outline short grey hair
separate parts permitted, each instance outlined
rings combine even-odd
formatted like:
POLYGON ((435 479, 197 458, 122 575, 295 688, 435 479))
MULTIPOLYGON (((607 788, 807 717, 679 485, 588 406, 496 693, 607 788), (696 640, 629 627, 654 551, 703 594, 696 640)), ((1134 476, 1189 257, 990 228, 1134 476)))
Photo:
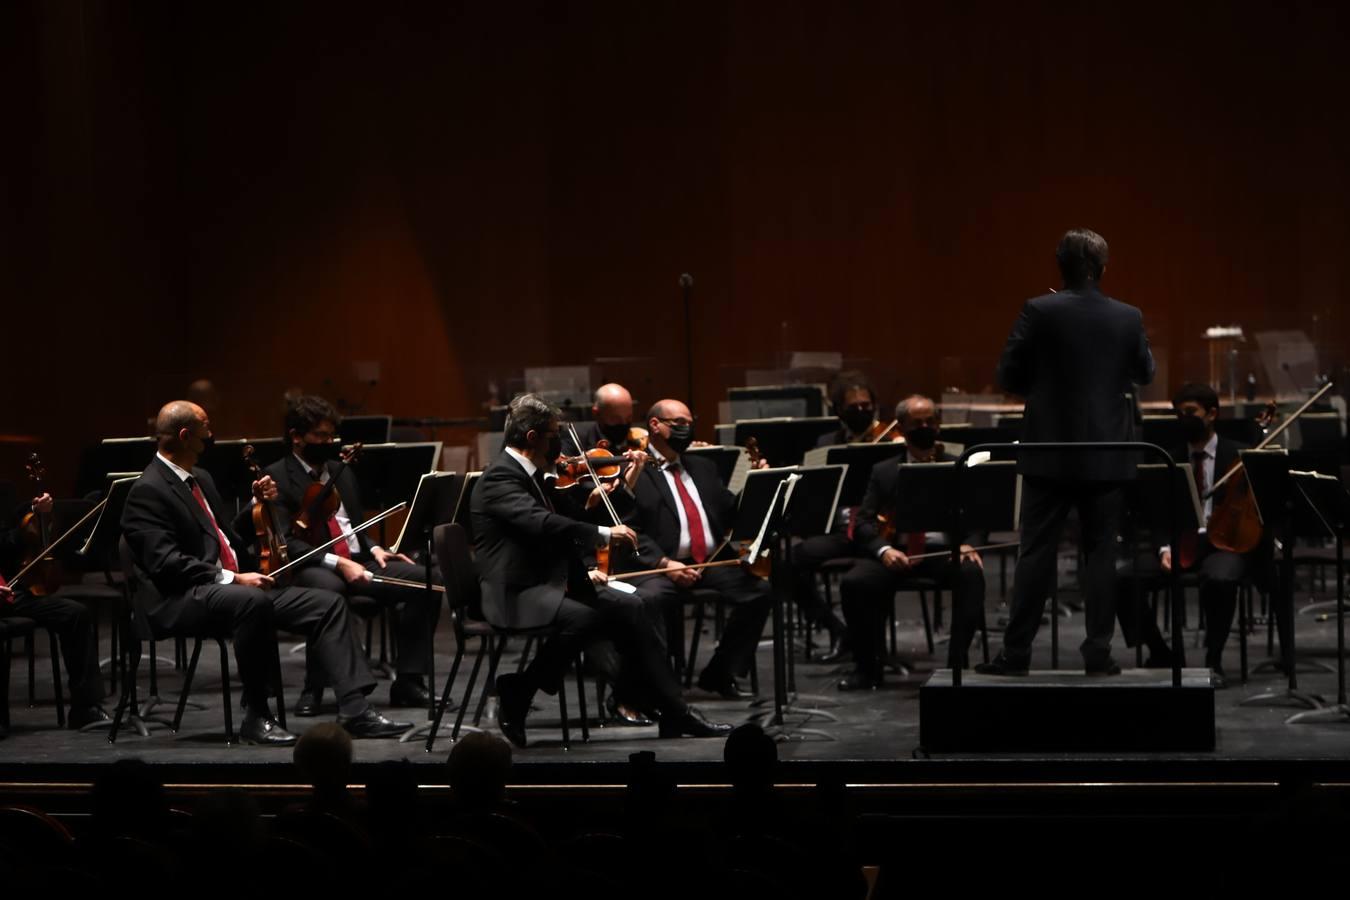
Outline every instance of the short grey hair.
POLYGON ((901 422, 910 417, 910 411, 913 405, 922 401, 927 402, 933 405, 936 413, 937 406, 932 399, 924 395, 918 394, 913 394, 896 403, 894 418, 901 422))
POLYGON ((508 406, 508 414, 505 427, 504 440, 507 445, 519 449, 528 445, 526 435, 531 431, 542 432, 551 421, 560 417, 560 410, 537 394, 527 393, 514 398, 508 406))

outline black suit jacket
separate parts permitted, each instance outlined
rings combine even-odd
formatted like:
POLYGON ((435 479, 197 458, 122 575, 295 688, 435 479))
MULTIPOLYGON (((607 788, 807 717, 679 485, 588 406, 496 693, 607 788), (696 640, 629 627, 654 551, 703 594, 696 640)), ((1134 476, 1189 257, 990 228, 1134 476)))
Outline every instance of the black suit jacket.
MULTIPOLYGON (((632 503, 625 516, 625 523, 639 533, 638 553, 633 568, 655 568, 663 556, 675 560, 680 540, 679 499, 671 488, 657 461, 653 459, 641 472, 634 490, 632 503)), ((723 484, 715 463, 711 460, 695 456, 683 455, 681 461, 693 481, 708 519, 708 526, 715 544, 707 549, 711 553, 734 523, 738 499, 723 484)))
POLYGON ((542 627, 552 622, 565 594, 583 595, 590 590, 579 549, 596 545, 599 533, 595 525, 567 517, 549 509, 536 483, 510 454, 504 451, 480 476, 470 504, 484 618, 498 627, 521 628, 542 627))
MULTIPOLYGON (((1149 384, 1154 376, 1154 364, 1139 310, 1091 289, 1038 296, 1026 302, 1009 335, 998 366, 997 381, 1007 391, 1027 398, 1021 440, 1025 442, 1088 442, 1137 440, 1136 406, 1132 399, 1135 385, 1149 384)), ((1135 477, 1133 454, 1104 452, 1091 454, 1029 453, 1020 455, 1018 468, 1021 473, 1068 481, 1121 481, 1135 477)))
MULTIPOLYGON (((853 537, 854 543, 860 552, 870 558, 875 558, 882 548, 892 545, 882 537, 877 515, 893 513, 899 476, 899 466, 908 463, 908 451, 902 453, 896 463, 884 462, 872 467, 866 492, 857 514, 853 537)), ((952 462, 956 458, 942 451, 936 455, 935 462, 952 462)), ((968 539, 956 542, 948 535, 948 543, 966 543, 968 539)))
MULTIPOLYGON (((219 568, 220 550, 214 527, 186 484, 167 466, 155 458, 130 490, 121 520, 123 532, 139 568, 148 575, 167 607, 194 587, 214 583, 219 568)), ((224 506, 209 474, 201 468, 193 468, 191 472, 235 554, 241 570, 250 570, 252 557, 237 535, 238 522, 231 524, 223 515, 224 506)), ((175 624, 171 615, 162 615, 163 608, 149 612, 169 628, 175 624)))
MULTIPOLYGON (((314 481, 293 453, 274 463, 264 471, 277 483, 278 497, 274 502, 278 517, 286 520, 280 525, 285 529, 289 558, 295 559, 312 550, 314 545, 296 536, 291 529, 291 523, 299 515, 304 493, 314 481)), ((362 503, 356 475, 350 466, 342 467, 336 478, 336 488, 353 527, 366 520, 367 514, 362 503)), ((362 531, 357 536, 362 554, 369 557, 373 543, 362 531)), ((328 462, 326 466, 330 475, 339 470, 340 462, 328 462)), ((322 555, 316 555, 307 565, 322 563, 322 555)))

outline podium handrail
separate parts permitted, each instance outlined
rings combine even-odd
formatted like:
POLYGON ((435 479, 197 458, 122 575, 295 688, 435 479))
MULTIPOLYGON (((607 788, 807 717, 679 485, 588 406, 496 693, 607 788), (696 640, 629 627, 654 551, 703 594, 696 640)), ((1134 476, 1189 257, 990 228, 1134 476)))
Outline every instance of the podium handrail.
MULTIPOLYGON (((964 508, 961 489, 961 478, 968 459, 978 452, 1011 452, 1020 459, 1023 452, 1041 453, 1054 452, 1081 454, 1100 452, 1135 452, 1153 455, 1161 459, 1168 467, 1170 484, 1175 488, 1180 469, 1169 453, 1157 444, 1139 441, 1115 441, 1111 442, 1014 442, 978 444, 966 447, 957 459, 954 481, 954 532, 960 535, 964 508)), ((1168 573, 1168 586, 1172 619, 1171 626, 1172 646, 1179 649, 1182 645, 1182 612, 1179 601, 1179 566, 1173 564, 1168 573)), ((1181 545, 1175 503, 1168 503, 1169 524, 1168 531, 1173 548, 1181 545)), ((1181 654, 1175 651, 1172 655, 1172 687, 1181 688, 1181 654)), ((963 666, 958 664, 952 667, 952 687, 961 688, 963 666)), ((955 570, 959 571, 961 555, 959 545, 952 548, 952 560, 955 570)))

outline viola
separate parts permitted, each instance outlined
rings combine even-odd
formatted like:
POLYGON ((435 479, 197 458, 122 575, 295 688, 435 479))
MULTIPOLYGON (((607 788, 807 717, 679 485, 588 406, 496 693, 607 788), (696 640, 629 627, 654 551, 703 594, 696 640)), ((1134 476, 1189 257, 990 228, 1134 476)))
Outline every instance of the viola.
MULTIPOLYGON (((281 529, 277 524, 275 509, 272 502, 255 497, 256 501, 252 511, 252 520, 257 541, 259 560, 259 571, 263 574, 268 575, 289 562, 288 549, 281 529)), ((243 459, 255 482, 261 480, 263 474, 255 458, 255 448, 251 445, 245 445, 243 452, 243 459)))
POLYGON ((299 509, 299 513, 292 524, 292 534, 311 544, 316 545, 326 543, 332 537, 328 524, 343 503, 336 487, 339 476, 347 466, 358 461, 363 445, 359 442, 342 449, 340 456, 340 465, 331 474, 327 483, 316 481, 306 488, 299 509))
POLYGON ((622 456, 617 456, 606 447, 596 447, 580 455, 568 457, 560 457, 557 462, 558 476, 554 485, 555 489, 566 490, 584 482, 590 486, 594 485, 593 477, 598 479, 601 483, 614 480, 620 476, 625 461, 622 456))

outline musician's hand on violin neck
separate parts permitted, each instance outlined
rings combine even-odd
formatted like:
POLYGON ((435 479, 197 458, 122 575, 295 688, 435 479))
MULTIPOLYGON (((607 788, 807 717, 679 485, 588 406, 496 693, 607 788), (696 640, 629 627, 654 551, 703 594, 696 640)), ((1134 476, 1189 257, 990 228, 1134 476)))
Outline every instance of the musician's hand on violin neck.
POLYGON ((34 512, 40 515, 49 515, 52 511, 54 507, 54 501, 52 497, 49 493, 45 493, 34 499, 32 503, 32 508, 34 512))
POLYGON ((253 482, 252 487, 253 496, 260 501, 270 501, 275 500, 279 493, 275 482, 270 475, 264 475, 263 477, 253 482))
POLYGON ((617 525, 610 528, 611 543, 616 543, 623 542, 629 544, 632 548, 636 549, 638 544, 637 533, 631 528, 625 525, 617 525))
POLYGON ((242 572, 244 573, 237 573, 234 578, 234 583, 240 584, 244 586, 262 589, 269 589, 274 586, 274 581, 271 577, 258 573, 242 572))
POLYGON ((348 583, 363 583, 370 582, 372 576, 370 572, 354 560, 340 556, 337 562, 338 574, 348 583))

